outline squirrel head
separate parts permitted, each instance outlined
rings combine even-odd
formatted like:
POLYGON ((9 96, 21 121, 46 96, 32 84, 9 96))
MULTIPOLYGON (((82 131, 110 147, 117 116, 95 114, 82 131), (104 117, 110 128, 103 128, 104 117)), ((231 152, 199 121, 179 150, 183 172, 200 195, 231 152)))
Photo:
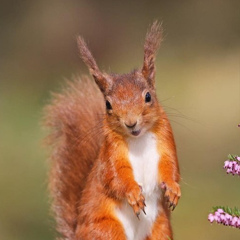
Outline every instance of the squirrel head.
POLYGON ((106 104, 106 117, 105 119, 108 126, 111 130, 120 134, 128 136, 137 137, 143 134, 152 127, 159 117, 159 106, 156 94, 155 83, 155 57, 161 41, 162 31, 161 25, 156 20, 147 33, 144 45, 144 59, 142 68, 133 71, 127 74, 109 74, 100 71, 96 63, 83 38, 78 37, 78 44, 81 56, 83 60, 88 67, 90 72, 99 88, 103 94, 106 104))

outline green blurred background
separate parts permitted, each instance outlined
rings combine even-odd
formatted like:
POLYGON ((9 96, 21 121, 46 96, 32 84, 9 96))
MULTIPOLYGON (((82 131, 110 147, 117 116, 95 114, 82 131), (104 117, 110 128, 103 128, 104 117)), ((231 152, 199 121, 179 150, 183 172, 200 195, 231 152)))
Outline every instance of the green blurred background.
POLYGON ((237 126, 240 122, 240 1, 208 0, 198 1, 132 1, 62 0, 8 1, 0 0, 0 7, 0 219, 0 240, 46 240, 55 238, 54 221, 49 214, 49 203, 47 189, 47 173, 48 169, 47 152, 42 145, 42 140, 47 133, 41 129, 40 124, 43 106, 49 102, 51 91, 59 91, 66 78, 70 79, 73 74, 87 73, 87 69, 79 58, 76 43, 76 36, 80 34, 86 39, 100 67, 113 72, 124 73, 142 65, 144 39, 148 26, 156 19, 163 21, 164 41, 158 55, 157 64, 157 77, 158 95, 170 117, 175 134, 182 176, 182 197, 172 216, 172 222, 176 240, 186 239, 207 240, 240 239, 240 230, 216 225, 210 225, 207 220, 208 213, 213 205, 240 206, 240 178, 226 175, 222 167, 228 153, 240 154, 239 142, 240 130, 237 126))

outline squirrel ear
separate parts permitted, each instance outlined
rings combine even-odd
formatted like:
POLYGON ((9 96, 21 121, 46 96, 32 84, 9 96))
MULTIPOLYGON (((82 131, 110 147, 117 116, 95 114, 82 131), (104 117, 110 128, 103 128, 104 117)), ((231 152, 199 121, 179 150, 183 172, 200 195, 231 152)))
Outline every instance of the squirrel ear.
POLYGON ((143 64, 142 73, 145 78, 148 82, 150 86, 154 86, 155 84, 155 60, 156 54, 161 42, 162 38, 162 29, 161 24, 157 21, 155 21, 152 25, 149 31, 147 32, 145 41, 144 46, 144 62, 143 64))
POLYGON ((80 55, 82 59, 89 69, 90 72, 98 86, 103 93, 105 93, 110 89, 111 85, 111 81, 107 74, 102 73, 99 69, 96 63, 96 62, 87 46, 87 45, 83 38, 79 36, 77 40, 78 46, 80 53, 80 55))

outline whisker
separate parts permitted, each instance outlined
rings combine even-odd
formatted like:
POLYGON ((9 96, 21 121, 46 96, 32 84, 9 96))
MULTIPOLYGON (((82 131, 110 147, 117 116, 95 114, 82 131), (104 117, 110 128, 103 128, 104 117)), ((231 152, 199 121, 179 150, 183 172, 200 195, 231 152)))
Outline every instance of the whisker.
POLYGON ((204 125, 195 118, 191 117, 190 117, 184 114, 179 110, 168 106, 164 106, 164 108, 166 112, 170 119, 171 116, 183 119, 188 120, 192 122, 196 123, 200 125, 204 125), (168 111, 168 109, 172 111, 173 112, 168 111))
POLYGON ((193 134, 195 133, 189 128, 183 124, 178 122, 179 121, 177 121, 170 119, 170 122, 172 122, 188 130, 189 131, 193 134))

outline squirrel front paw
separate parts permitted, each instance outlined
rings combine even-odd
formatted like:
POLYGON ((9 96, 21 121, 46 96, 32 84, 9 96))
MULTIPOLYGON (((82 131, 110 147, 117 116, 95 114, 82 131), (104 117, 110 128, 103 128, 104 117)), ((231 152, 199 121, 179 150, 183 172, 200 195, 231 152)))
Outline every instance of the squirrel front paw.
POLYGON ((181 192, 179 184, 176 182, 172 182, 168 183, 166 182, 162 182, 161 184, 161 188, 166 191, 164 195, 169 203, 169 208, 171 209, 172 207, 172 211, 174 210, 176 206, 181 195, 181 192))
POLYGON ((126 197, 129 204, 133 209, 134 212, 138 218, 139 220, 140 211, 142 210, 146 215, 144 207, 146 206, 145 203, 145 199, 142 193, 142 187, 138 185, 136 185, 136 186, 126 193, 126 197))

